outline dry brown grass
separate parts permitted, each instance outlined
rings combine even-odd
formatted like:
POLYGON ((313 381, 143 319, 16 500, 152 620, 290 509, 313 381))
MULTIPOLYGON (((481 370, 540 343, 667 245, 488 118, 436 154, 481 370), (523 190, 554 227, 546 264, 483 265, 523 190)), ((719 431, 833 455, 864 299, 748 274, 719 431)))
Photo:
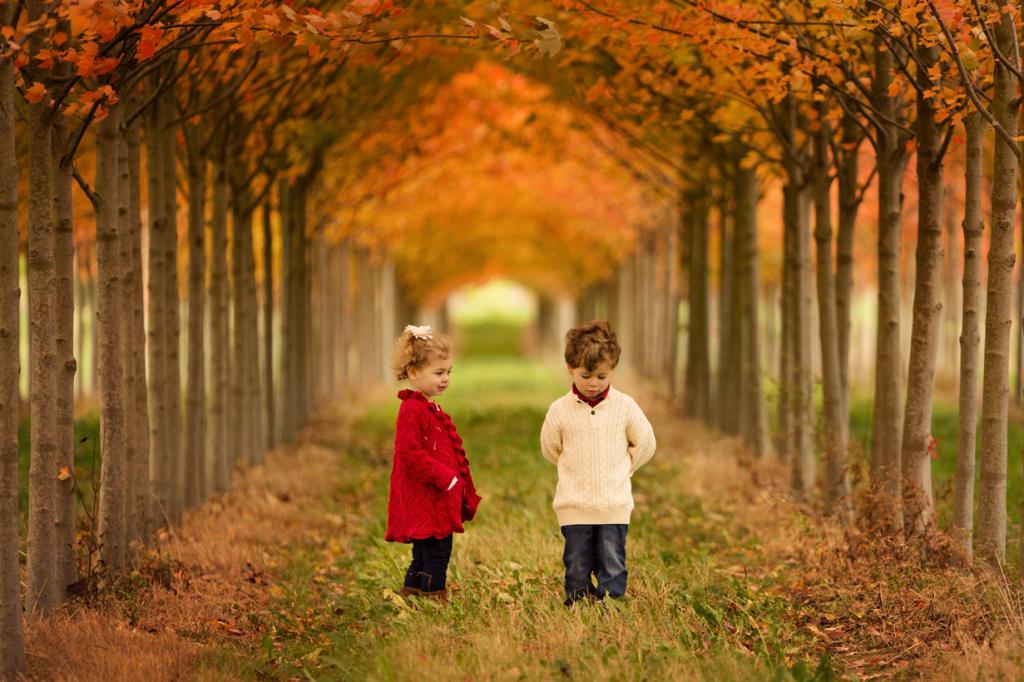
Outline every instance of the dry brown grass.
POLYGON ((206 648, 228 640, 259 638, 259 623, 251 623, 248 616, 262 608, 274 593, 278 568, 288 559, 288 548, 344 526, 347 521, 325 506, 338 486, 337 453, 315 442, 341 443, 346 422, 340 414, 325 414, 300 435, 300 445, 282 447, 269 454, 263 464, 237 473, 232 491, 187 513, 179 530, 161 533, 153 547, 138 554, 135 570, 90 603, 71 604, 59 615, 26 623, 29 680, 145 680, 149 682, 195 678, 195 659, 206 648))
POLYGON ((850 528, 793 499, 788 490, 788 470, 773 457, 753 459, 738 440, 715 434, 696 422, 681 421, 660 408, 651 410, 651 421, 660 422, 659 441, 688 454, 687 473, 680 481, 686 492, 704 497, 730 527, 757 536, 761 555, 743 570, 755 575, 771 574, 779 581, 777 591, 790 600, 792 618, 816 637, 840 665, 865 679, 917 676, 933 679, 1024 679, 1024 611, 1019 590, 1002 575, 979 567, 967 572, 954 544, 941 532, 912 542, 894 541, 874 525, 870 511, 874 502, 863 491, 857 495, 858 523, 850 528))

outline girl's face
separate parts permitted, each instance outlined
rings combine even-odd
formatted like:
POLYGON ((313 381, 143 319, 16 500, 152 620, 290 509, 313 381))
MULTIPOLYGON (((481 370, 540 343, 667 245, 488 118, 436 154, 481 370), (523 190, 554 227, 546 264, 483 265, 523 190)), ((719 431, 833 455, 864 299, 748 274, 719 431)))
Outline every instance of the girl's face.
POLYGON ((407 373, 410 386, 428 397, 435 397, 441 394, 449 385, 453 362, 451 357, 443 358, 433 356, 426 364, 418 368, 410 368, 407 373))

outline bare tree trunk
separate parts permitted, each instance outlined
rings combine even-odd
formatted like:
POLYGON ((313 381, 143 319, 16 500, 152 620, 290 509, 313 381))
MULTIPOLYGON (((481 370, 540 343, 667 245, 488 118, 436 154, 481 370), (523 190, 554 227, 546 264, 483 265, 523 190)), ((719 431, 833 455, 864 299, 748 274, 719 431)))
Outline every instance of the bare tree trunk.
MULTIPOLYGON (((19 335, 20 319, 18 197, 18 167, 16 154, 13 63, 11 58, 0 59, 0 176, 3 180, 0 201, 0 676, 13 678, 24 669, 25 659, 20 580, 18 484, 19 473, 18 462, 19 379, 20 365, 19 335)), ((13 2, 5 2, 0 6, 5 26, 9 21, 13 2)))
POLYGON ((266 450, 271 450, 277 445, 275 403, 273 323, 274 319, 274 297, 273 236, 270 200, 263 205, 264 277, 264 313, 263 317, 264 331, 264 380, 266 392, 266 450))
POLYGON ((957 462, 954 480, 953 512, 951 534, 964 550, 967 558, 971 557, 972 549, 977 417, 978 351, 980 344, 981 258, 984 223, 982 217, 982 173, 985 124, 980 112, 972 111, 965 116, 966 152, 964 239, 964 254, 960 367, 957 462))
POLYGON ((370 261, 370 253, 364 249, 360 249, 357 253, 358 279, 356 319, 360 330, 357 352, 359 367, 360 383, 364 385, 372 383, 373 379, 371 372, 370 364, 372 353, 372 344, 375 340, 369 332, 374 322, 373 313, 373 293, 372 289, 373 273, 370 261))
MULTIPOLYGON (((128 540, 141 539, 156 529, 156 525, 150 476, 150 427, 146 356, 146 340, 142 242, 141 185, 141 142, 138 128, 133 123, 124 130, 123 137, 127 150, 128 194, 127 198, 128 216, 127 223, 130 259, 125 267, 133 274, 125 284, 128 290, 125 313, 130 323, 127 328, 131 338, 128 344, 132 351, 129 361, 132 366, 132 392, 126 406, 127 436, 134 452, 132 498, 127 501, 129 512, 128 540)), ((129 105, 133 108, 140 106, 142 97, 139 93, 129 98, 129 105)))
MULTIPOLYGON (((976 550, 987 558, 1001 563, 1005 556, 1006 530, 1007 440, 1009 389, 1009 342, 1012 319, 1012 280, 1015 257, 1014 248, 1017 166, 1013 148, 996 137, 991 195, 992 227, 989 250, 984 362, 980 477, 976 550)), ((994 118, 1011 137, 1018 134, 1018 117, 1017 83, 1011 70, 997 62, 992 107, 994 118)), ((1002 13, 995 29, 996 47, 1014 68, 1018 68, 1019 58, 1013 14, 1002 13)), ((1005 0, 996 3, 1001 8, 1011 7, 1005 0)))
MULTIPOLYGON (((962 314, 960 297, 962 290, 957 283, 962 271, 957 225, 953 209, 947 202, 943 220, 946 237, 946 246, 942 279, 944 287, 944 306, 942 343, 945 347, 944 360, 946 376, 955 380, 959 363, 959 321, 962 314)), ((952 191, 948 183, 946 191, 952 191)))
MULTIPOLYGON (((838 163, 837 172, 839 204, 837 240, 835 289, 839 363, 843 405, 841 412, 847 420, 849 413, 849 390, 850 338, 854 264, 853 248, 856 220, 861 202, 858 181, 859 166, 857 149, 847 148, 838 163)), ((847 114, 842 118, 843 144, 859 146, 861 137, 858 126, 852 115, 847 114)))
MULTIPOLYGON (((918 234, 911 342, 901 456, 903 487, 904 529, 907 534, 924 532, 932 526, 934 514, 932 496, 930 446, 931 442, 932 400, 941 321, 941 281, 943 260, 942 229, 943 176, 942 171, 942 131, 936 123, 934 99, 924 97, 919 91, 917 105, 918 234)), ((929 66, 938 63, 939 47, 928 47, 918 50, 922 63, 929 66)), ((924 71, 918 74, 919 85, 926 90, 939 86, 924 71)))
POLYGON ((239 261, 236 269, 239 277, 237 281, 238 291, 235 299, 240 307, 235 316, 238 326, 236 331, 241 337, 236 343, 236 348, 240 353, 238 363, 241 386, 241 399, 239 409, 242 416, 238 444, 243 461, 247 464, 258 463, 262 458, 263 437, 260 398, 261 390, 260 386, 257 301, 255 275, 255 260, 252 234, 253 222, 252 201, 247 187, 235 185, 236 208, 233 212, 234 234, 237 241, 236 251, 239 261))
MULTIPOLYGON (((878 256, 878 312, 872 442, 871 473, 872 484, 882 497, 880 503, 884 521, 894 529, 902 529, 900 442, 902 427, 902 405, 900 399, 902 372, 900 340, 900 285, 901 189, 907 158, 896 124, 886 122, 879 125, 877 158, 879 203, 878 256)), ((893 77, 893 55, 880 41, 876 38, 875 77, 876 108, 891 121, 899 120, 896 102, 888 93, 893 77)))
MULTIPOLYGON (((777 450, 780 462, 787 462, 796 450, 793 439, 792 408, 793 392, 792 388, 793 340, 792 328, 793 324, 793 279, 786 253, 785 236, 784 232, 783 259, 779 297, 780 319, 780 339, 779 348, 777 417, 778 427, 777 450)), ((783 191, 784 230, 791 210, 791 200, 788 194, 789 190, 784 186, 783 191)))
POLYGON ((825 115, 828 106, 823 102, 819 106, 821 128, 814 137, 814 157, 815 163, 813 185, 815 216, 817 295, 819 314, 819 334, 822 358, 824 437, 826 464, 825 496, 828 511, 847 521, 852 513, 847 470, 848 430, 841 371, 836 295, 832 269, 832 234, 830 188, 831 163, 829 159, 830 131, 825 115))
POLYGON ((174 108, 173 93, 168 91, 161 98, 159 106, 161 110, 161 140, 164 147, 162 158, 164 212, 166 223, 166 239, 164 243, 167 281, 164 289, 167 338, 167 404, 169 468, 169 480, 172 486, 170 517, 174 524, 180 523, 183 507, 185 475, 185 466, 182 442, 182 393, 180 347, 180 294, 177 255, 178 251, 177 204, 177 145, 175 129, 172 122, 174 108))
POLYGON ((231 344, 232 360, 231 364, 230 415, 229 445, 232 460, 244 467, 253 463, 252 453, 247 450, 247 434, 251 428, 245 393, 246 389, 246 373, 250 370, 245 341, 246 326, 245 322, 246 306, 244 287, 245 238, 246 218, 239 206, 240 197, 236 194, 237 188, 233 188, 232 196, 231 263, 231 278, 232 340, 231 344))
POLYGON ((741 434, 756 455, 764 455, 768 450, 765 413, 761 383, 761 355, 760 351, 759 298, 760 282, 758 256, 757 214, 758 190, 756 172, 751 168, 736 167, 736 213, 737 273, 736 290, 740 292, 740 321, 738 327, 741 339, 741 387, 739 403, 741 434))
MULTIPOLYGON (((281 222, 281 316, 281 361, 280 385, 283 398, 280 418, 281 440, 290 440, 294 434, 296 406, 294 400, 295 365, 294 292, 296 285, 292 252, 294 248, 292 209, 290 205, 291 194, 287 181, 283 180, 279 183, 279 214, 281 222)), ((359 358, 360 376, 361 380, 365 371, 365 357, 360 353, 359 358)), ((365 331, 360 336, 361 341, 365 336, 366 327, 360 324, 360 329, 365 331)), ((363 287, 362 271, 360 271, 359 288, 363 287)))
POLYGON ((689 273, 688 300, 689 318, 686 369, 685 407, 687 415, 706 421, 710 421, 710 365, 708 315, 708 203, 695 198, 684 207, 680 222, 689 222, 689 229, 685 237, 689 244, 689 273))
POLYGON ((132 248, 133 221, 130 207, 132 186, 128 144, 124 129, 116 129, 116 183, 118 232, 116 261, 120 268, 118 275, 118 294, 120 299, 117 305, 116 315, 119 326, 119 338, 121 358, 122 423, 124 448, 123 496, 124 500, 124 541, 126 546, 139 533, 136 524, 139 520, 131 512, 141 481, 148 478, 148 452, 146 463, 147 469, 140 471, 139 460, 144 456, 138 449, 138 439, 135 432, 137 424, 137 407, 133 403, 137 382, 144 381, 144 373, 137 376, 137 367, 134 358, 142 350, 134 347, 132 308, 133 290, 142 274, 134 268, 132 248))
POLYGON ((211 433, 209 459, 207 470, 211 476, 211 490, 222 494, 230 488, 232 460, 229 448, 230 358, 228 265, 228 221, 229 189, 225 169, 219 163, 215 168, 212 199, 211 224, 211 275, 210 288, 211 302, 210 317, 211 339, 211 406, 210 413, 211 433))
MULTIPOLYGON (((665 228, 666 251, 664 255, 665 281, 665 290, 664 337, 664 353, 663 364, 668 380, 668 395, 674 403, 678 398, 678 365, 680 288, 679 283, 680 255, 678 225, 670 225, 665 228)), ((678 221, 677 216, 672 217, 678 221)))
POLYGON ((86 394, 84 369, 85 341, 87 331, 86 316, 85 312, 89 305, 86 298, 86 291, 82 277, 83 263, 83 246, 78 246, 75 250, 75 257, 73 282, 74 288, 74 307, 77 313, 77 331, 75 335, 76 356, 79 360, 79 366, 76 375, 75 398, 79 401, 84 400, 86 394))
POLYGON ((335 248, 319 241, 314 244, 317 286, 314 291, 316 318, 315 338, 317 367, 314 373, 319 382, 318 400, 331 400, 335 370, 334 355, 334 327, 331 323, 331 317, 328 307, 328 295, 333 279, 336 254, 335 248))
POLYGON ((253 462, 262 462, 264 455, 264 429, 261 400, 262 386, 260 367, 259 328, 259 312, 253 232, 253 204, 247 192, 246 199, 247 207, 244 224, 244 250, 243 275, 245 310, 244 320, 246 336, 246 357, 250 359, 250 370, 246 375, 246 408, 249 414, 248 422, 249 428, 246 434, 247 449, 253 462))
POLYGON ((184 457, 186 462, 185 506, 191 508, 202 502, 208 488, 206 478, 206 422, 205 289, 206 263, 205 226, 207 175, 207 160, 197 136, 199 131, 185 131, 188 138, 188 249, 189 259, 188 282, 188 352, 186 406, 184 427, 185 437, 184 457))
MULTIPOLYGON (((166 191, 163 155, 167 152, 162 140, 163 117, 155 104, 145 118, 146 160, 148 184, 147 207, 149 221, 147 302, 149 375, 150 437, 151 448, 149 477, 153 498, 153 527, 159 527, 171 521, 173 475, 170 469, 175 459, 170 449, 169 430, 169 393, 166 386, 169 381, 169 339, 166 288, 168 284, 167 270, 175 265, 168 260, 165 245, 170 230, 164 197, 166 191)), ((159 87, 159 82, 154 78, 155 87, 159 87)))
POLYGON ((90 272, 89 277, 85 284, 86 297, 89 301, 90 368, 89 379, 90 392, 95 395, 98 391, 99 382, 98 375, 98 342, 96 310, 97 306, 96 282, 97 278, 95 262, 95 242, 92 243, 90 258, 90 272))
POLYGON ((811 370, 811 348, 809 332, 810 311, 807 299, 809 258, 809 227, 803 188, 804 178, 796 163, 789 161, 787 173, 785 234, 784 243, 784 258, 789 274, 789 323, 788 336, 789 354, 788 405, 790 434, 789 443, 792 460, 792 481, 794 490, 805 499, 810 497, 816 479, 815 454, 813 443, 813 414, 811 370))
POLYGON ((339 258, 340 262, 338 291, 339 303, 336 308, 339 324, 339 353, 340 365, 339 369, 340 379, 338 389, 340 398, 351 384, 350 353, 352 330, 351 280, 351 247, 349 237, 341 243, 339 258))
POLYGON ((57 528, 63 513, 57 495, 57 478, 60 462, 56 385, 57 375, 54 263, 54 224, 52 210, 52 119, 46 101, 29 107, 28 120, 29 136, 28 287, 30 338, 30 380, 31 458, 29 476, 29 510, 26 609, 29 613, 50 610, 63 602, 62 575, 54 559, 60 555, 57 528))
MULTIPOLYGON (((69 139, 67 123, 61 117, 54 121, 53 170, 53 187, 55 230, 54 259, 56 294, 55 300, 56 348, 58 371, 56 376, 58 457, 60 463, 70 474, 74 468, 75 435, 74 428, 74 388, 77 364, 74 352, 74 293, 73 276, 74 264, 72 190, 72 170, 70 162, 64 162, 62 151, 69 139)), ((62 592, 77 579, 77 564, 75 554, 76 506, 73 477, 69 476, 57 482, 57 496, 61 518, 57 529, 59 554, 54 558, 62 592)))
POLYGON ((118 572, 124 568, 126 561, 126 517, 125 494, 126 473, 123 368, 121 343, 123 326, 120 319, 123 296, 121 290, 120 230, 119 209, 123 199, 119 193, 118 170, 118 130, 121 120, 120 107, 114 107, 100 126, 98 143, 96 183, 97 200, 97 261, 100 280, 98 303, 100 330, 101 429, 102 472, 99 509, 99 536, 102 562, 106 571, 118 572))
POLYGON ((724 431, 731 434, 740 434, 742 410, 738 409, 742 400, 743 358, 742 300, 743 296, 742 264, 745 248, 741 241, 744 228, 739 222, 742 217, 743 209, 737 196, 732 205, 732 218, 733 228, 729 245, 730 252, 729 261, 730 297, 724 304, 728 306, 728 346, 723 345, 725 368, 725 381, 723 397, 725 410, 721 426, 724 431))

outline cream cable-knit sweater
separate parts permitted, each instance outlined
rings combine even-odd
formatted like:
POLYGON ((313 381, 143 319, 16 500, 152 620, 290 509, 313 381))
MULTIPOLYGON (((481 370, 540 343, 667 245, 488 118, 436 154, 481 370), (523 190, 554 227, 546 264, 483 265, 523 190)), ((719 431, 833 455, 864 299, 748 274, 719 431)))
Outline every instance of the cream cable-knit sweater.
POLYGON ((558 480, 553 506, 560 526, 582 524, 628 524, 634 504, 630 478, 637 469, 651 459, 655 452, 656 442, 651 424, 633 398, 611 387, 607 398, 592 408, 571 392, 551 403, 541 430, 541 447, 543 456, 558 467, 558 480))

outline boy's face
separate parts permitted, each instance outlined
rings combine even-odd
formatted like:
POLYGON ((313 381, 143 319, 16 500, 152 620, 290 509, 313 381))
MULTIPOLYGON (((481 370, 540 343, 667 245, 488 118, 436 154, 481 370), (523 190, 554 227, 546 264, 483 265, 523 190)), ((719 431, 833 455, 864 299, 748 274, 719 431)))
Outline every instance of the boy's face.
POLYGON ((603 392, 609 386, 613 370, 610 363, 605 361, 600 363, 592 370, 582 367, 574 368, 567 365, 568 373, 579 392, 588 398, 592 398, 603 392))
POLYGON ((411 387, 429 397, 435 397, 443 393, 449 384, 453 364, 451 358, 445 358, 433 357, 427 364, 419 368, 409 368, 408 373, 408 380, 411 387))

